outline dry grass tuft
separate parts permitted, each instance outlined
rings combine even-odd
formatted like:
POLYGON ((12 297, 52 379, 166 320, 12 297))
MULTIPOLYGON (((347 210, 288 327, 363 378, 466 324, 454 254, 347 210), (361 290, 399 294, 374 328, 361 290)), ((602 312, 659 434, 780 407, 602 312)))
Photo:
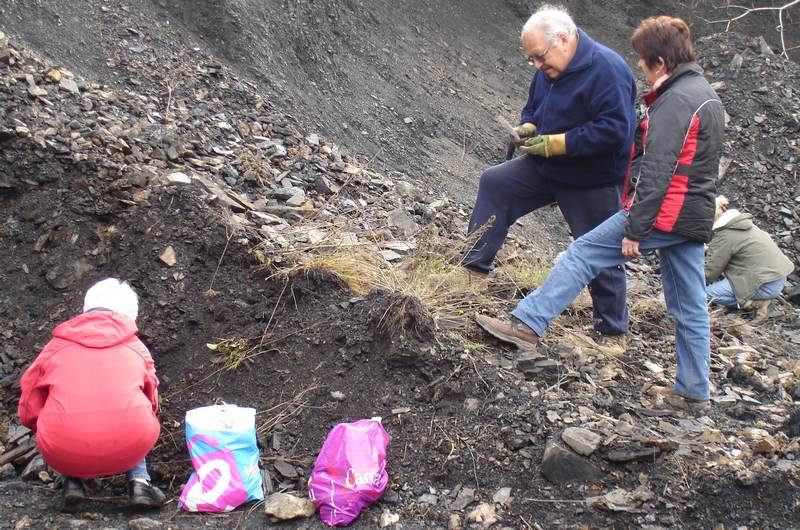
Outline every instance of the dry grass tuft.
POLYGON ((519 258, 499 268, 491 277, 488 284, 471 281, 465 269, 461 267, 459 261, 464 252, 460 245, 454 247, 452 240, 434 237, 426 237, 422 246, 406 256, 400 265, 389 264, 379 252, 379 247, 373 244, 332 247, 320 247, 317 251, 302 250, 286 257, 286 263, 294 264, 280 271, 280 275, 290 278, 314 270, 326 270, 343 281, 352 291, 363 296, 376 289, 397 293, 405 297, 419 300, 436 320, 441 316, 458 317, 481 310, 500 311, 514 298, 531 290, 541 283, 549 271, 549 266, 545 266, 541 260, 519 258))

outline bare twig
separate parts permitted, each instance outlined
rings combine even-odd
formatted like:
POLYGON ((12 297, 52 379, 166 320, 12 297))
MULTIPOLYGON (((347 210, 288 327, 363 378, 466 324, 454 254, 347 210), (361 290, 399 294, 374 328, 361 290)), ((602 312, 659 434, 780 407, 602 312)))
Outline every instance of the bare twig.
POLYGON ((236 229, 230 226, 230 223, 226 223, 225 226, 226 238, 226 242, 212 277, 208 291, 208 292, 212 292, 214 282, 220 268, 222 262, 226 253, 227 249, 232 238, 236 234, 236 229))
POLYGON ((171 108, 173 92, 177 85, 179 77, 185 73, 185 68, 181 67, 169 73, 167 77, 165 77, 163 81, 167 92, 167 100, 165 108, 165 112, 164 121, 169 122, 173 121, 171 114, 171 108))
POLYGON ((476 374, 482 383, 483 383, 487 390, 487 394, 491 392, 493 387, 487 383, 478 370, 477 366, 473 357, 473 356, 468 354, 467 356, 469 359, 476 374))
POLYGON ((268 409, 258 412, 257 415, 271 414, 268 418, 261 422, 258 427, 258 432, 265 433, 271 432, 275 427, 300 413, 303 409, 308 407, 306 395, 322 387, 319 385, 312 385, 302 390, 289 400, 278 404, 268 409))
POLYGON ((529 498, 524 500, 524 502, 529 503, 567 503, 580 504, 588 502, 584 499, 576 500, 554 499, 545 499, 529 498))
POLYGON ((721 8, 728 9, 738 9, 743 11, 741 13, 731 18, 716 20, 707 20, 706 22, 710 24, 719 24, 726 23, 725 32, 729 31, 732 23, 745 17, 755 12, 773 11, 777 11, 779 23, 777 29, 779 29, 782 48, 781 54, 788 59, 788 50, 794 48, 787 48, 785 41, 785 28, 783 20, 785 11, 794 6, 800 4, 800 0, 793 0, 781 6, 761 7, 749 7, 729 4, 721 8))
POLYGON ((268 321, 264 329, 260 343, 260 345, 263 345, 265 338, 266 340, 268 329, 271 324, 278 307, 281 301, 283 295, 289 282, 284 280, 284 285, 278 298, 268 321))

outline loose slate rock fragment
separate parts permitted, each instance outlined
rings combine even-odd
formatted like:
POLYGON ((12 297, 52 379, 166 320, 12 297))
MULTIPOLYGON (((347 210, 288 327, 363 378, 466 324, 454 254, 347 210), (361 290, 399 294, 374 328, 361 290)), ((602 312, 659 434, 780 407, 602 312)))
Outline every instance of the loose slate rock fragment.
POLYGON ((585 456, 589 456, 599 447, 602 440, 602 436, 590 430, 577 427, 569 427, 563 431, 561 436, 563 441, 578 454, 585 456))
POLYGON ((169 267, 174 266, 177 262, 175 250, 172 246, 167 246, 164 250, 159 257, 160 260, 169 267))
POLYGON ((467 515, 466 519, 471 522, 480 523, 482 528, 486 529, 492 526, 498 519, 496 515, 494 506, 486 503, 483 503, 479 505, 467 515))
POLYGON ((150 530, 157 529, 162 527, 162 523, 160 521, 149 518, 137 518, 129 521, 128 525, 131 530, 150 530))
POLYGON ((493 497, 493 501, 498 504, 507 505, 512 499, 511 495, 512 487, 503 487, 496 492, 493 497))
POLYGON ((652 460, 656 458, 660 455, 661 451, 658 447, 646 447, 633 446, 629 447, 623 447, 615 448, 607 452, 605 458, 610 461, 621 463, 639 460, 652 460))
POLYGON ((294 479, 298 477, 297 471, 295 467, 284 460, 279 459, 274 462, 275 468, 280 474, 286 478, 290 479, 294 479))
POLYGON ((475 492, 474 488, 462 488, 457 497, 449 506, 450 510, 455 511, 459 511, 464 509, 475 501, 475 492))
POLYGON ((550 442, 546 447, 543 458, 541 468, 542 474, 550 481, 556 484, 564 484, 572 482, 589 482, 599 480, 604 474, 588 460, 550 442))

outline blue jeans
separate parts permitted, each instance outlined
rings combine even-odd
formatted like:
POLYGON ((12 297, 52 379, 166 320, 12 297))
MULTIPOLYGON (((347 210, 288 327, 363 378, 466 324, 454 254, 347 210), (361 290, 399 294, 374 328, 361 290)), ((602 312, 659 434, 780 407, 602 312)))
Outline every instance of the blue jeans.
POLYGON ((127 472, 127 476, 128 480, 141 479, 145 480, 149 482, 150 480, 150 476, 148 472, 145 458, 143 458, 135 467, 127 472))
MULTIPOLYGON (((738 302, 728 279, 722 279, 707 286, 706 289, 708 301, 733 308, 740 308, 738 302)), ((777 280, 763 284, 758 288, 752 297, 752 300, 769 300, 777 298, 781 291, 785 283, 785 278, 781 278, 777 280)))
MULTIPOLYGON (((485 224, 494 216, 494 222, 464 257, 463 264, 467 268, 482 272, 492 271, 495 256, 504 243, 510 227, 521 217, 547 205, 557 203, 575 239, 588 232, 620 210, 620 186, 612 184, 591 188, 576 188, 547 179, 541 173, 537 156, 521 156, 488 169, 481 175, 478 193, 468 228, 470 234, 485 224)), ((626 300, 626 280, 624 267, 616 265, 600 271, 591 280, 588 286, 593 303, 595 330, 611 336, 628 332, 628 316, 626 300)))
MULTIPOLYGON (((640 242, 640 252, 659 250, 662 281, 668 312, 675 317, 675 344, 677 363, 675 390, 680 395, 694 399, 709 399, 710 330, 705 294, 704 255, 703 244, 668 233, 654 230, 646 240, 640 242)), ((572 243, 558 261, 543 284, 519 303, 512 314, 542 336, 552 320, 562 312, 591 280, 604 268, 623 264, 627 261, 620 251, 628 214, 622 210, 572 243)))

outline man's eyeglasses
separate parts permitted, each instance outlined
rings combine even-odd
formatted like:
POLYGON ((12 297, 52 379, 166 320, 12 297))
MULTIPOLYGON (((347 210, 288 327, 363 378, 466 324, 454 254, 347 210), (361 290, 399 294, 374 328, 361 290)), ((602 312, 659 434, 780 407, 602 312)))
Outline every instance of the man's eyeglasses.
POLYGON ((530 66, 534 66, 538 63, 543 63, 545 60, 547 55, 552 47, 552 42, 545 50, 545 51, 539 54, 535 54, 531 55, 526 58, 527 62, 530 66))

